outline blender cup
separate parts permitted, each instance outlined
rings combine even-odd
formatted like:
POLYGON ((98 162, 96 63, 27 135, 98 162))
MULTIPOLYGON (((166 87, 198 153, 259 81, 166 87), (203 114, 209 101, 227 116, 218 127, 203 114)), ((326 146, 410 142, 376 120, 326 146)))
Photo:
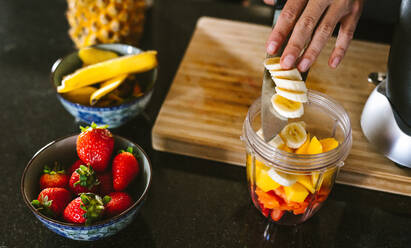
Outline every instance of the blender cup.
POLYGON ((308 103, 304 104, 304 115, 297 119, 289 119, 289 123, 303 120, 306 124, 306 130, 312 137, 325 138, 335 138, 339 144, 336 148, 326 152, 312 155, 298 154, 287 152, 270 145, 256 133, 261 127, 260 113, 261 109, 261 99, 257 99, 250 107, 243 125, 243 138, 246 148, 246 163, 247 179, 251 197, 256 208, 267 218, 279 224, 292 225, 304 222, 314 214, 328 197, 340 168, 343 164, 350 151, 352 143, 352 132, 349 117, 343 107, 329 97, 321 93, 308 90, 308 103))

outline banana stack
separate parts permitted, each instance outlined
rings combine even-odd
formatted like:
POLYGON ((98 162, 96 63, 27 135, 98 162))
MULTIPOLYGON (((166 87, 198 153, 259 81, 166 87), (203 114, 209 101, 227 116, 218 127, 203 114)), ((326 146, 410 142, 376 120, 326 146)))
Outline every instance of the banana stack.
POLYGON ((274 57, 272 58, 267 58, 264 62, 265 68, 269 71, 276 86, 275 88, 276 92, 273 96, 271 100, 273 107, 282 117, 287 118, 297 118, 301 117, 304 113, 304 108, 302 104, 308 101, 307 93, 307 89, 305 83, 302 79, 300 72, 296 68, 289 70, 283 70, 280 65, 280 57, 274 57))

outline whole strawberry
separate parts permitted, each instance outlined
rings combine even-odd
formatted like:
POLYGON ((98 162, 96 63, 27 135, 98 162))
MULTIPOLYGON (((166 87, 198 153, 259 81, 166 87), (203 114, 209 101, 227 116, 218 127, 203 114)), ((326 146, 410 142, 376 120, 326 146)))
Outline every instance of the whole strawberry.
POLYGON ((90 192, 95 193, 99 190, 98 189, 99 182, 96 175, 94 171, 89 165, 89 167, 83 166, 85 165, 80 165, 80 167, 74 172, 73 173, 70 178, 69 185, 72 192, 76 194, 90 192))
POLYGON ((81 128, 82 132, 80 134, 77 139, 76 147, 77 153, 80 159, 88 165, 89 163, 95 171, 99 172, 103 172, 107 167, 110 161, 110 160, 114 145, 114 139, 110 131, 104 127, 100 127, 93 123, 92 123, 91 127, 81 128))
POLYGON ((50 217, 56 217, 62 214, 64 209, 71 199, 71 193, 67 189, 63 188, 53 187, 55 188, 47 188, 42 190, 39 195, 37 199, 32 201, 31 203, 37 210, 46 215, 50 217))
POLYGON ((100 183, 99 189, 100 195, 107 195, 113 192, 114 192, 113 185, 112 173, 109 170, 108 172, 97 174, 97 177, 100 183))
POLYGON ((69 168, 67 171, 68 176, 69 175, 73 175, 71 174, 81 166, 79 165, 85 165, 87 164, 83 162, 83 161, 79 159, 73 163, 69 168))
POLYGON ((40 178, 40 188, 41 190, 46 188, 59 187, 66 188, 68 185, 69 179, 69 175, 66 174, 64 169, 62 169, 60 165, 56 162, 53 168, 52 169, 47 165, 44 167, 43 172, 44 173, 40 178))
POLYGON ((111 199, 106 205, 105 215, 109 217, 112 217, 117 215, 121 213, 130 207, 133 203, 131 196, 124 192, 114 192, 108 195, 111 199))
POLYGON ((139 165, 137 160, 133 154, 133 150, 131 146, 126 151, 122 151, 117 155, 115 157, 112 164, 113 186, 115 191, 123 191, 138 174, 139 170, 139 165))
POLYGON ((103 216, 105 209, 104 205, 111 199, 107 196, 102 199, 101 197, 92 193, 83 193, 78 197, 76 198, 68 204, 64 210, 63 215, 64 220, 71 223, 76 223, 89 225, 98 220, 103 216))

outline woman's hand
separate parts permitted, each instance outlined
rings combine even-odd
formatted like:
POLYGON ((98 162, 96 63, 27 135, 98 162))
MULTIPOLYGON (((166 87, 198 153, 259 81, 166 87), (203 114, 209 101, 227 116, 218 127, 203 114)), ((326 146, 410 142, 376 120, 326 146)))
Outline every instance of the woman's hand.
MULTIPOLYGON (((340 23, 340 27, 335 46, 329 59, 328 63, 331 68, 336 68, 343 58, 352 38, 362 10, 364 0, 288 0, 285 5, 268 39, 266 47, 269 54, 275 54, 291 31, 292 32, 287 45, 285 48, 280 61, 281 65, 284 69, 289 69, 295 66, 302 72, 306 72, 316 59, 329 38, 330 38, 337 24, 340 23), (298 57, 306 46, 306 49, 300 58, 298 57)), ((263 0, 268 4, 274 4, 274 0, 263 0)))

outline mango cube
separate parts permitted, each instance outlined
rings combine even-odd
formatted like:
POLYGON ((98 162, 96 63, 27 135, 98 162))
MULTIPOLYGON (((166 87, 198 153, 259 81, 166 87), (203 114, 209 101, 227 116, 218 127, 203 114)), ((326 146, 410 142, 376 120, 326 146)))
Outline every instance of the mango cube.
POLYGON ((315 186, 312 182, 312 177, 309 175, 301 175, 297 177, 297 182, 304 186, 305 188, 313 194, 315 191, 315 186))
POLYGON ((307 189, 299 183, 298 182, 290 186, 283 186, 286 197, 286 200, 289 202, 295 202, 299 203, 304 202, 305 198, 307 197, 309 193, 307 189))
POLYGON ((318 154, 323 152, 322 146, 318 139, 317 139, 315 135, 311 140, 309 145, 307 149, 307 154, 318 154))
POLYGON ((281 185, 274 181, 268 174, 269 167, 266 166, 260 162, 260 164, 257 164, 256 162, 256 183, 257 187, 258 187, 265 192, 267 192, 271 190, 274 190, 281 186, 281 185))
POLYGON ((324 138, 326 139, 321 139, 320 142, 322 146, 323 150, 323 152, 326 152, 334 149, 338 147, 339 143, 336 139, 332 138, 324 138))
POLYGON ((307 154, 307 150, 310 143, 310 137, 308 133, 307 136, 306 140, 303 145, 302 145, 294 152, 297 154, 307 154))

